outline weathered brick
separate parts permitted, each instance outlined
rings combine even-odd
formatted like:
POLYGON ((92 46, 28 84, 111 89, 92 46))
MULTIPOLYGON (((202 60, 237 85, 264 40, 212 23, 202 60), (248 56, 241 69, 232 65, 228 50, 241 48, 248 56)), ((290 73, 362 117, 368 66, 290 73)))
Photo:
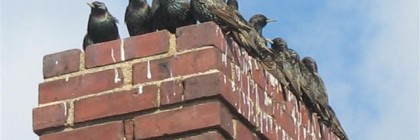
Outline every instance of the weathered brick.
POLYGON ((183 90, 184 90, 183 86, 182 81, 176 80, 172 80, 174 81, 169 81, 161 83, 160 88, 160 101, 161 105, 165 105, 169 104, 178 103, 183 101, 183 90))
POLYGON ((33 128, 34 132, 38 134, 43 130, 50 128, 64 126, 66 120, 68 115, 67 114, 67 107, 66 103, 60 103, 62 104, 57 104, 43 107, 35 108, 33 110, 33 128))
POLYGON ((106 117, 124 114, 132 112, 144 110, 153 108, 158 106, 157 101, 158 87, 155 85, 149 85, 151 86, 146 86, 138 89, 134 89, 117 93, 113 93, 89 98, 82 99, 75 102, 75 111, 74 122, 82 122, 106 117))
POLYGON ((185 80, 185 88, 184 92, 185 96, 185 100, 189 100, 198 98, 205 97, 213 96, 218 94, 222 94, 223 90, 224 82, 221 77, 223 76, 219 73, 215 73, 215 74, 204 75, 200 76, 192 77, 185 80))
POLYGON ((50 102, 73 98, 104 91, 113 89, 119 87, 123 84, 123 76, 121 70, 118 68, 112 69, 78 76, 74 77, 42 83, 39 86, 39 103, 42 104, 50 102))
POLYGON ((134 140, 134 124, 133 120, 129 119, 130 120, 124 120, 124 129, 125 137, 126 139, 124 140, 134 140))
POLYGON ((87 68, 91 68, 94 67, 107 65, 123 61, 121 57, 122 56, 121 51, 121 39, 117 39, 117 40, 94 44, 89 47, 86 48, 85 53, 85 64, 87 68))
POLYGON ((233 121, 235 122, 236 130, 235 128, 236 132, 236 136, 235 139, 240 140, 258 140, 258 139, 254 133, 255 132, 253 132, 248 128, 240 122, 238 121, 233 121))
POLYGON ((80 67, 80 58, 81 50, 77 49, 71 49, 73 50, 69 50, 57 53, 51 54, 44 56, 43 61, 43 72, 44 78, 49 78, 55 76, 57 76, 74 72, 79 71, 80 67))
POLYGON ((124 140, 124 127, 122 122, 120 121, 116 121, 118 122, 113 122, 102 124, 96 125, 80 128, 74 130, 55 133, 44 135, 40 137, 40 140, 124 140))
POLYGON ((169 135, 182 133, 193 130, 209 128, 216 128, 229 133, 229 134, 233 134, 232 117, 228 110, 224 107, 222 103, 218 102, 206 102, 208 103, 197 104, 180 109, 163 112, 148 114, 134 118, 135 134, 136 139, 141 139, 152 138, 161 136, 165 135, 169 135))
POLYGON ((225 140, 225 139, 219 132, 215 131, 211 131, 209 132, 204 133, 197 135, 191 136, 183 138, 180 139, 182 140, 225 140))
POLYGON ((145 57, 155 55, 167 53, 169 51, 169 47, 170 33, 166 30, 161 30, 163 31, 159 31, 133 37, 127 38, 124 41, 124 49, 126 60, 130 60, 132 59, 145 57))
POLYGON ((185 54, 179 55, 175 57, 165 58, 156 60, 152 60, 138 63, 133 65, 133 84, 148 82, 152 81, 161 80, 172 77, 192 74, 194 73, 205 72, 214 69, 218 69, 222 71, 225 69, 221 60, 221 52, 217 49, 213 48, 211 49, 207 49, 185 54))
POLYGON ((177 50, 181 51, 205 46, 214 46, 220 49, 220 50, 224 50, 224 49, 227 45, 222 32, 218 25, 213 22, 206 22, 199 24, 190 26, 186 26, 178 28, 177 29, 176 33, 177 39, 177 50))

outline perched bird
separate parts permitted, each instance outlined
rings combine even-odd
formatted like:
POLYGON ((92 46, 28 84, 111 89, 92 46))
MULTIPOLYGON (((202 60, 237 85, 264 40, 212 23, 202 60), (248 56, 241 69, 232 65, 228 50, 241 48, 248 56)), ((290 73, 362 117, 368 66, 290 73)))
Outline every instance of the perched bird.
POLYGON ((230 6, 229 6, 222 0, 191 0, 191 5, 194 12, 195 17, 201 22, 213 21, 220 26, 224 33, 229 33, 230 36, 237 42, 239 46, 245 49, 251 56, 260 58, 264 57, 263 52, 272 52, 265 45, 261 47, 261 44, 257 44, 254 42, 258 42, 255 38, 249 34, 253 29, 247 22, 239 12, 230 6))
MULTIPOLYGON (((84 42, 90 42, 97 43, 109 41, 117 39, 120 39, 117 26, 118 20, 110 14, 105 4, 101 2, 96 1, 92 3, 88 3, 88 4, 91 8, 91 12, 89 18, 87 30, 87 34, 85 36, 84 42)), ((87 46, 84 45, 89 45, 89 43, 84 43, 83 47, 85 51, 87 46)))
POLYGON ((237 0, 227 0, 227 2, 226 2, 228 6, 229 6, 236 10, 239 10, 239 8, 237 0))
POLYGON ((94 44, 94 43, 88 34, 87 33, 84 37, 83 42, 83 49, 86 50, 86 47, 94 44))
POLYGON ((330 130, 336 134, 341 140, 347 140, 349 139, 347 135, 341 125, 335 113, 331 107, 331 106, 328 105, 326 108, 326 109, 330 115, 330 118, 328 123, 327 126, 329 126, 330 130))
POLYGON ((143 34, 151 32, 155 31, 154 30, 153 24, 151 20, 152 15, 152 11, 146 0, 129 0, 129 4, 126 9, 125 16, 125 22, 127 26, 130 36, 134 36, 143 34))
POLYGON ((277 59, 275 59, 276 63, 278 64, 278 68, 282 71, 284 76, 286 80, 289 84, 289 88, 295 96, 296 96, 297 100, 301 100, 302 96, 302 93, 300 89, 300 85, 299 82, 302 78, 300 74, 299 66, 298 66, 295 61, 299 59, 299 55, 293 50, 289 48, 288 49, 287 43, 284 39, 280 38, 276 38, 274 39, 273 40, 272 48, 277 54, 277 59))
POLYGON ((170 31, 171 33, 175 33, 176 29, 177 28, 183 26, 194 24, 196 23, 196 20, 193 15, 193 12, 188 1, 189 0, 153 0, 152 7, 152 14, 153 22, 155 26, 156 29, 161 30, 166 29, 170 31))
POLYGON ((339 121, 335 114, 335 113, 329 104, 327 92, 325 85, 318 73, 317 65, 315 60, 310 57, 306 57, 302 59, 302 62, 307 71, 305 73, 302 69, 302 74, 303 74, 308 84, 306 89, 310 90, 308 91, 307 91, 311 97, 307 97, 312 100, 313 103, 311 107, 314 107, 315 112, 317 112, 320 116, 323 123, 327 125, 330 129, 332 131, 338 136, 342 139, 348 139, 346 134, 339 121))
POLYGON ((263 28, 268 24, 266 23, 275 22, 275 20, 269 19, 265 16, 261 14, 257 14, 253 16, 249 19, 249 24, 258 32, 260 36, 262 36, 262 32, 263 28))

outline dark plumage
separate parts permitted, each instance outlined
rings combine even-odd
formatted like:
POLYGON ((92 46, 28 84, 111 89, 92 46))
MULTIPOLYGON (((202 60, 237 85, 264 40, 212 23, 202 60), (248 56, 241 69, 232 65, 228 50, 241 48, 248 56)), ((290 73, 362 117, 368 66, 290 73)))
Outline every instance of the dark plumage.
POLYGON ((229 6, 236 10, 239 10, 239 6, 237 0, 227 0, 227 2, 226 2, 228 6, 229 6))
POLYGON ((97 43, 109 41, 117 39, 120 39, 117 26, 118 20, 115 18, 109 13, 105 4, 101 2, 96 1, 92 3, 88 3, 88 4, 91 8, 91 12, 89 18, 86 37, 85 35, 83 48, 85 50, 87 46, 84 46, 91 44, 87 42, 90 42, 97 43))
POLYGON ((302 78, 300 74, 300 69, 298 64, 299 60, 299 57, 297 53, 293 50, 288 48, 287 44, 285 40, 281 38, 274 38, 276 39, 273 39, 272 49, 278 54, 276 54, 278 58, 275 60, 278 64, 278 68, 282 70, 284 77, 285 75, 286 80, 289 84, 289 88, 299 101, 302 97, 302 93, 300 89, 300 85, 299 82, 302 78))
POLYGON ((275 22, 275 20, 268 19, 267 17, 261 14, 257 14, 253 16, 252 16, 249 21, 249 24, 258 32, 260 36, 262 36, 262 32, 263 28, 268 24, 266 23, 275 22))
POLYGON ((129 0, 129 4, 126 9, 125 16, 125 22, 127 26, 130 36, 135 36, 155 31, 151 20, 152 15, 152 11, 146 0, 129 0))
POLYGON ((228 34, 238 43, 240 47, 244 48, 251 56, 256 57, 264 57, 263 52, 272 52, 265 46, 259 46, 261 45, 254 42, 258 42, 250 33, 253 29, 249 26, 247 22, 238 11, 233 8, 229 6, 222 0, 191 0, 191 5, 194 11, 195 17, 201 22, 213 21, 220 26, 223 31, 228 34))
POLYGON ((161 30, 166 29, 170 31, 171 33, 175 33, 176 29, 176 28, 196 23, 196 20, 193 15, 193 11, 192 11, 189 3, 188 0, 153 0, 152 6, 153 20, 156 29, 161 30))
POLYGON ((309 96, 311 96, 307 99, 312 100, 312 104, 310 104, 310 107, 316 112, 320 115, 322 122, 324 122, 336 135, 340 137, 340 139, 348 139, 346 134, 339 121, 335 114, 335 113, 329 104, 326 88, 322 80, 318 74, 318 71, 316 62, 313 58, 309 57, 306 57, 301 60, 303 64, 306 69, 306 71, 302 70, 302 74, 303 74, 305 79, 307 82, 306 88, 309 96))

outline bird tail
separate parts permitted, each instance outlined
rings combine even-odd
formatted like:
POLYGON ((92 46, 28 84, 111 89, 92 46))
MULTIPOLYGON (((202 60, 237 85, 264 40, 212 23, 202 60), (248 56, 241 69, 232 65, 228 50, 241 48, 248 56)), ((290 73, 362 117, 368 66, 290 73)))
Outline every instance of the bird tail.
POLYGON ((331 106, 328 105, 326 108, 326 110, 330 116, 330 121, 328 125, 329 125, 330 130, 334 132, 340 139, 344 140, 348 140, 348 137, 341 125, 335 113, 331 107, 331 106))

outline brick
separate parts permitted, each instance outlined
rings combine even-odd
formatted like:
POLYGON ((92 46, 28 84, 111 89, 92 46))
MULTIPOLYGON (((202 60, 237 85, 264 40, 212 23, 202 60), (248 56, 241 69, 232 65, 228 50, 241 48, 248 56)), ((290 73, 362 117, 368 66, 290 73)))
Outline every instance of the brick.
POLYGON ((122 60, 121 55, 121 39, 117 39, 117 40, 94 44, 89 47, 86 48, 85 53, 85 64, 87 68, 89 68, 107 65, 119 62, 123 61, 122 60))
POLYGON ((198 135, 191 136, 179 139, 182 140, 225 140, 225 139, 219 132, 215 131, 211 131, 211 132, 202 133, 198 135))
POLYGON ((220 73, 216 73, 214 74, 204 75, 200 76, 192 77, 185 80, 185 90, 184 92, 185 96, 185 100, 189 100, 199 98, 212 96, 217 95, 222 93, 224 84, 222 78, 221 80, 222 75, 220 73))
POLYGON ((218 69, 222 71, 224 70, 223 63, 221 60, 221 56, 222 56, 220 51, 214 48, 210 49, 207 49, 189 53, 180 55, 176 57, 165 58, 156 60, 152 60, 138 63, 133 65, 133 84, 145 83, 146 82, 161 80, 172 77, 179 76, 188 75, 201 72, 205 72, 214 69, 218 69), (151 77, 147 78, 149 72, 151 77))
POLYGON ((123 85, 123 76, 121 70, 118 68, 112 69, 78 76, 65 79, 63 79, 42 83, 39 86, 39 102, 40 104, 67 99, 74 98, 86 95, 100 92, 113 89, 119 87, 123 85))
POLYGON ((134 140, 134 124, 133 120, 129 119, 130 120, 125 120, 124 123, 124 134, 126 139, 124 140, 134 140))
POLYGON ((40 137, 40 140, 124 140, 124 127, 122 122, 120 121, 116 121, 118 122, 113 122, 102 124, 96 125, 80 128, 74 130, 55 133, 44 135, 40 137))
POLYGON ((169 104, 178 103, 183 101, 183 93, 184 89, 183 86, 182 81, 176 80, 171 81, 163 82, 160 86, 160 101, 161 105, 165 105, 169 104))
POLYGON ((151 85, 149 86, 142 87, 142 89, 134 89, 117 93, 113 93, 89 98, 82 99, 75 102, 75 111, 74 122, 82 122, 106 117, 124 114, 133 112, 140 111, 157 107, 157 101, 158 87, 155 85, 151 85), (139 91, 143 93, 138 93, 139 91))
POLYGON ((235 122, 236 129, 235 129, 236 131, 236 135, 235 139, 240 140, 257 140, 257 138, 255 134, 248 128, 240 122, 238 121, 233 121, 235 122))
POLYGON ((217 102, 209 102, 186 107, 180 109, 167 111, 165 112, 160 112, 152 114, 148 114, 134 118, 135 134, 136 139, 143 139, 159 137, 165 135, 173 135, 183 133, 188 133, 188 131, 196 130, 200 129, 213 128, 233 134, 232 117, 226 108, 221 103, 216 101, 217 102))
POLYGON ((213 22, 205 22, 205 23, 177 28, 176 32, 177 40, 177 50, 180 51, 207 46, 214 46, 220 49, 221 50, 226 50, 223 48, 227 46, 227 45, 222 32, 218 25, 213 22))
POLYGON ((44 56, 43 61, 43 72, 44 78, 48 78, 61 75, 79 71, 80 67, 80 60, 81 50, 77 49, 71 49, 73 50, 69 50, 57 53, 51 54, 44 56))
POLYGON ((170 39, 170 33, 166 30, 161 30, 163 31, 159 31, 146 34, 138 36, 127 38, 124 41, 124 49, 126 60, 130 60, 132 59, 145 57, 155 55, 167 53, 169 51, 170 39))
POLYGON ((67 114, 67 107, 66 103, 60 103, 62 104, 57 104, 43 107, 35 108, 33 110, 33 128, 34 132, 38 134, 44 130, 48 128, 50 128, 64 126, 65 123, 68 115, 67 114))

